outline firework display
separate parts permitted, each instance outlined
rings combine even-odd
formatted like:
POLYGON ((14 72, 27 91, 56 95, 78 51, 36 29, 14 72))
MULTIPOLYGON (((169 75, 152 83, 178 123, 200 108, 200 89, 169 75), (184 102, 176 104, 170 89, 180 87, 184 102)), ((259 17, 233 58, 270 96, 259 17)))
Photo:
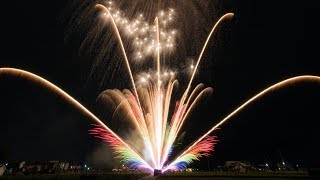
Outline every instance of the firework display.
POLYGON ((99 13, 99 18, 101 18, 113 28, 113 33, 117 40, 129 75, 130 83, 129 90, 108 89, 102 92, 99 96, 106 104, 110 105, 113 115, 118 114, 124 117, 134 126, 136 135, 144 142, 138 147, 131 145, 125 138, 121 137, 112 130, 102 121, 80 103, 60 88, 43 78, 30 72, 18 69, 10 68, 0 68, 0 77, 5 76, 13 76, 29 80, 46 88, 56 93, 93 120, 95 123, 89 133, 95 137, 101 139, 110 145, 117 158, 132 168, 137 168, 143 171, 149 172, 153 172, 157 175, 167 171, 175 171, 184 169, 192 162, 199 159, 204 156, 210 156, 213 150, 218 138, 211 133, 243 109, 266 94, 273 91, 292 84, 302 82, 320 82, 320 77, 309 75, 299 76, 287 79, 271 86, 262 91, 237 108, 208 131, 192 143, 175 157, 171 157, 176 142, 179 136, 182 132, 182 128, 194 107, 205 97, 213 92, 212 87, 205 87, 203 84, 193 85, 194 78, 199 68, 203 55, 212 36, 221 22, 232 18, 235 14, 229 13, 222 16, 211 29, 197 58, 194 64, 189 65, 192 72, 189 80, 180 98, 176 99, 172 98, 173 92, 178 83, 175 71, 166 68, 162 66, 161 58, 163 54, 171 53, 175 50, 177 42, 178 30, 173 27, 176 11, 170 8, 159 12, 152 23, 149 23, 142 13, 137 14, 135 18, 131 19, 127 17, 116 6, 112 1, 107 1, 106 4, 96 4, 95 7, 99 13), (154 60, 155 67, 147 73, 143 72, 137 75, 133 74, 131 60, 142 60, 150 59, 154 60), (123 42, 123 38, 130 41, 133 49, 132 56, 128 56, 125 44, 123 42))
MULTIPOLYGON (((200 84, 190 93, 191 89, 191 85, 205 49, 213 33, 218 25, 224 20, 233 17, 233 13, 228 13, 221 17, 214 26, 209 34, 195 65, 192 65, 192 75, 187 87, 181 98, 176 103, 174 112, 171 116, 169 113, 172 92, 177 82, 172 71, 169 73, 161 67, 161 62, 160 55, 166 51, 165 47, 173 48, 174 32, 172 29, 171 33, 166 32, 160 28, 160 24, 168 24, 166 23, 158 23, 162 21, 169 22, 172 17, 173 9, 170 9, 168 14, 163 11, 159 14, 161 18, 156 17, 152 27, 146 26, 138 27, 142 19, 137 19, 132 23, 122 17, 120 12, 116 10, 111 14, 112 8, 99 4, 95 5, 101 12, 104 18, 112 24, 120 44, 130 77, 133 89, 133 92, 129 91, 111 91, 104 93, 105 99, 112 99, 116 95, 119 99, 119 105, 126 104, 122 106, 127 114, 133 114, 130 119, 143 141, 143 152, 148 155, 144 159, 152 169, 163 170, 167 165, 168 158, 171 152, 175 141, 190 111, 204 95, 212 91, 212 88, 205 88, 200 84), (142 41, 135 41, 134 44, 138 43, 138 55, 142 57, 149 55, 153 56, 156 61, 156 73, 155 77, 146 76, 141 78, 141 85, 136 85, 133 76, 129 60, 124 47, 120 30, 124 31, 124 34, 130 37, 135 35, 135 40, 140 39, 142 35, 149 34, 145 38, 146 42, 142 41), (151 53, 143 56, 141 49, 144 44, 148 44, 142 48, 151 53), (146 31, 151 28, 150 32, 146 31)), ((202 156, 207 156, 213 149, 215 142, 215 137, 208 136, 196 146, 198 147, 192 149, 192 155, 185 156, 178 162, 165 169, 175 170, 185 168, 187 164, 197 159, 202 156)), ((123 153, 123 148, 116 139, 110 138, 110 134, 98 126, 89 132, 109 143, 120 156, 123 159, 134 166, 147 167, 142 163, 128 157, 127 151, 123 153)))

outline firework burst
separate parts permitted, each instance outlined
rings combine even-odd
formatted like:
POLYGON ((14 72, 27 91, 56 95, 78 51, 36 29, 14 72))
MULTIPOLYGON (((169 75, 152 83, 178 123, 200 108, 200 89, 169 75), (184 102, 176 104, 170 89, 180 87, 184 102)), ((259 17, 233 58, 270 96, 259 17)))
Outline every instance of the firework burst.
MULTIPOLYGON (((108 7, 98 3, 96 6, 101 12, 103 17, 111 23, 119 40, 121 49, 125 60, 132 84, 133 92, 127 91, 117 93, 123 99, 118 102, 127 104, 124 108, 125 112, 133 114, 130 119, 140 136, 143 140, 144 144, 143 148, 148 157, 144 157, 153 169, 164 170, 176 139, 190 111, 196 104, 201 97, 213 90, 210 88, 203 89, 202 85, 197 86, 191 94, 191 85, 205 49, 213 33, 218 25, 224 20, 233 17, 233 13, 228 13, 221 17, 212 29, 197 60, 196 64, 192 68, 192 75, 187 87, 181 98, 176 103, 174 112, 170 119, 169 111, 171 99, 172 91, 177 82, 174 78, 173 73, 163 72, 161 65, 160 53, 167 53, 165 47, 173 48, 174 34, 175 30, 169 30, 171 33, 160 28, 160 24, 166 27, 168 21, 172 21, 174 10, 169 8, 169 12, 160 11, 159 15, 161 18, 156 17, 152 29, 144 23, 141 28, 139 25, 143 19, 137 19, 132 22, 121 16, 121 12, 112 7, 108 7), (123 43, 120 30, 129 37, 135 39, 134 44, 138 44, 137 48, 139 58, 147 56, 153 56, 156 61, 156 75, 153 80, 148 77, 141 77, 141 81, 143 85, 137 86, 131 72, 131 67, 123 43), (142 54, 141 48, 146 49, 150 54, 142 54), (145 38, 146 42, 139 41, 140 38, 145 38)), ((190 150, 181 158, 175 164, 171 169, 176 169, 185 168, 187 164, 200 157, 209 155, 209 152, 213 151, 213 146, 216 142, 214 137, 208 136, 195 147, 190 150)), ((130 159, 127 152, 123 152, 122 148, 117 140, 112 138, 100 128, 94 128, 91 132, 111 144, 117 154, 125 154, 119 156, 134 167, 138 165, 136 158, 130 159)), ((108 99, 112 99, 113 93, 107 93, 108 99)), ((142 18, 143 14, 138 17, 142 18)))
MULTIPOLYGON (((147 151, 151 153, 147 156, 152 158, 146 158, 115 133, 90 111, 83 106, 83 105, 57 86, 37 75, 23 70, 11 68, 0 68, 0 77, 4 77, 11 76, 28 80, 33 82, 36 84, 48 89, 64 99, 69 103, 96 122, 93 129, 89 131, 90 133, 106 142, 110 143, 118 158, 121 158, 125 163, 148 172, 153 172, 157 166, 157 154, 153 152, 153 148, 157 148, 157 144, 149 144, 146 142, 157 142, 152 140, 145 141, 147 151)), ((164 163, 161 169, 162 171, 175 170, 180 170, 186 168, 188 164, 204 156, 209 156, 213 149, 213 148, 217 141, 215 136, 210 136, 211 133, 249 105, 263 97, 266 94, 293 84, 304 82, 312 82, 320 84, 320 76, 303 75, 305 76, 299 76, 287 79, 267 88, 248 100, 223 119, 188 147, 178 156, 171 162, 165 162, 170 154, 170 151, 166 151, 164 155, 159 157, 165 157, 160 164, 164 163), (167 157, 163 156, 167 154, 167 157)), ((122 95, 129 99, 134 98, 134 95, 128 90, 121 92, 117 90, 108 90, 103 93, 115 100, 117 98, 123 99, 122 95)), ((154 134, 159 131, 154 131, 154 129, 143 128, 154 134)), ((165 132, 163 137, 168 137, 169 132, 168 128, 165 132)), ((141 134, 145 133, 144 137, 151 137, 145 132, 140 132, 141 134)), ((181 105, 177 104, 175 114, 177 114, 177 109, 181 105)), ((134 115, 131 120, 136 120, 134 115)), ((192 92, 196 92, 199 86, 192 92)), ((133 103, 138 101, 132 99, 133 103)), ((144 116, 151 118, 148 114, 144 116)), ((123 106, 127 106, 125 102, 123 106)), ((176 118, 174 115, 172 119, 176 118)), ((138 121, 136 121, 137 125, 138 127, 138 121)), ((189 113, 185 113, 186 116, 189 113)))

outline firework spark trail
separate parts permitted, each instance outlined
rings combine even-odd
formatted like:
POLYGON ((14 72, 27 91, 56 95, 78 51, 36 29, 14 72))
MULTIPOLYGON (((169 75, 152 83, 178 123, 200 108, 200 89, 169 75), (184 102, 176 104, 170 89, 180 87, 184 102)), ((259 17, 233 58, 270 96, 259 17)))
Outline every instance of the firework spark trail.
POLYGON ((231 18, 235 15, 232 13, 227 13, 220 18, 213 27, 206 40, 201 52, 199 56, 195 67, 190 80, 186 89, 179 103, 179 106, 177 111, 177 115, 176 117, 172 119, 170 133, 169 131, 168 143, 165 147, 164 152, 164 156, 168 156, 168 155, 173 144, 183 124, 186 117, 184 117, 185 110, 187 109, 189 104, 189 99, 185 105, 185 101, 188 97, 188 94, 190 90, 192 82, 200 62, 202 58, 202 56, 213 33, 222 21, 229 18, 231 18))
MULTIPOLYGON (((182 118, 180 125, 178 128, 177 133, 179 132, 184 122, 188 116, 195 106, 204 95, 205 97, 205 94, 211 94, 213 92, 213 88, 209 87, 206 88, 199 93, 193 101, 191 105, 188 108, 186 112, 182 118)), ((176 135, 177 137, 177 134, 176 135)))
POLYGON ((0 78, 2 75, 11 76, 24 78, 26 79, 34 82, 40 85, 41 85, 62 97, 68 102, 73 105, 86 115, 91 118, 103 128, 103 132, 109 137, 109 141, 113 147, 124 159, 134 159, 134 160, 139 162, 145 167, 148 169, 153 170, 143 158, 136 152, 125 142, 117 135, 110 129, 98 118, 91 112, 80 103, 60 88, 52 83, 41 77, 30 72, 18 69, 12 68, 0 68, 0 78))
MULTIPOLYGON (((202 152, 207 152, 199 146, 199 144, 201 145, 203 140, 206 140, 206 137, 215 130, 222 125, 232 117, 242 110, 247 106, 253 102, 257 100, 266 94, 271 92, 272 91, 276 90, 293 83, 297 83, 306 81, 307 82, 311 81, 312 82, 319 82, 320 84, 320 76, 305 75, 303 76, 299 76, 287 79, 273 85, 262 91, 253 97, 248 100, 243 104, 237 108, 217 124, 214 126, 206 133, 197 140, 177 157, 164 171, 168 171, 167 170, 172 168, 177 164, 181 162, 186 160, 185 156, 189 154, 194 154, 194 149, 198 147, 197 153, 202 152)), ((190 163, 190 159, 188 159, 188 163, 190 163)))
MULTIPOLYGON (((111 19, 111 21, 116 33, 116 35, 119 41, 123 55, 125 59, 126 65, 129 72, 130 77, 131 81, 134 91, 136 97, 134 98, 137 100, 139 107, 135 112, 140 114, 139 115, 135 117, 138 119, 141 119, 142 127, 139 123, 135 122, 136 127, 139 129, 144 128, 142 129, 146 129, 144 131, 148 133, 147 128, 146 119, 145 119, 143 114, 141 105, 136 87, 136 86, 132 73, 130 65, 121 37, 117 26, 112 15, 108 9, 103 5, 101 4, 97 4, 95 7, 107 13, 107 17, 111 19)), ((145 143, 150 144, 151 144, 150 139, 150 135, 147 134, 142 137, 147 141, 150 141, 145 143)), ((155 163, 154 161, 153 159, 153 163, 155 163)), ((153 151, 152 153, 154 153, 153 151)))
POLYGON ((158 17, 156 17, 155 20, 156 31, 155 35, 156 39, 156 49, 155 53, 157 65, 157 84, 156 103, 157 109, 156 114, 156 121, 155 126, 156 124, 155 131, 155 135, 154 135, 156 139, 155 144, 156 142, 157 164, 157 169, 161 168, 160 166, 161 158, 161 154, 163 141, 162 134, 162 129, 163 122, 162 124, 163 119, 162 114, 163 106, 163 102, 162 97, 163 95, 161 91, 161 81, 160 77, 161 73, 160 68, 160 47, 159 28, 159 24, 158 17))
MULTIPOLYGON (((189 98, 188 99, 187 104, 189 104, 189 103, 194 96, 196 96, 196 94, 200 95, 199 92, 203 87, 204 85, 201 83, 196 86, 196 87, 192 92, 189 98)), ((184 116, 182 121, 184 121, 189 113, 190 113, 193 108, 193 107, 196 103, 197 100, 195 98, 192 104, 184 116)), ((168 159, 168 156, 170 152, 168 152, 167 158, 165 153, 164 151, 162 160, 161 164, 162 168, 164 164, 168 159)), ((165 149, 169 146, 170 142, 164 142, 163 149, 165 149)), ((166 104, 167 107, 169 107, 170 104, 166 104)), ((163 129, 163 133, 166 133, 165 129, 164 131, 163 129)), ((165 121, 167 118, 168 117, 165 117, 165 121)), ((168 96, 171 97, 171 94, 168 96)), ((177 80, 174 81, 177 82, 177 80)), ((168 113, 169 112, 165 113, 168 114, 168 113)), ((166 123, 166 121, 163 122, 166 123)), ((169 101, 168 103, 170 103, 169 101)), ((166 108, 168 109, 170 108, 166 108)), ((172 86, 171 87, 172 89, 172 86)), ((171 91, 172 93, 172 90, 171 91)))
MULTIPOLYGON (((161 73, 160 68, 160 44, 159 29, 159 24, 158 17, 156 17, 155 20, 156 31, 155 35, 156 39, 156 51, 155 53, 157 65, 157 72, 158 82, 160 85, 160 77, 161 73)), ((160 88, 159 84, 158 87, 160 88)))
POLYGON ((132 73, 129 61, 127 57, 127 56, 122 40, 117 26, 115 22, 113 17, 110 12, 105 6, 101 4, 97 4, 95 7, 101 10, 106 12, 110 18, 113 26, 115 30, 117 38, 118 38, 123 54, 126 64, 129 74, 133 89, 134 89, 135 95, 140 106, 141 106, 139 100, 137 91, 134 79, 132 73))
POLYGON ((228 13, 224 15, 216 22, 216 23, 209 34, 203 47, 199 56, 195 67, 190 80, 186 90, 185 92, 186 94, 187 95, 193 81, 193 79, 194 77, 200 62, 202 58, 204 52, 211 37, 213 33, 221 22, 225 19, 231 18, 235 15, 232 13, 228 13))
MULTIPOLYGON (((139 131, 138 131, 143 139, 144 139, 145 147, 147 148, 148 152, 151 156, 153 165, 155 165, 152 167, 157 167, 157 161, 154 155, 156 154, 156 149, 155 144, 156 140, 152 138, 156 137, 152 134, 155 132, 154 128, 155 128, 153 124, 154 122, 149 119, 147 114, 144 118, 144 113, 140 111, 142 110, 139 106, 136 99, 129 89, 124 92, 125 99, 122 100, 124 101, 128 101, 130 105, 126 110, 127 111, 133 111, 135 118, 133 122, 133 123, 139 131)), ((149 95, 146 97, 155 97, 149 95)))

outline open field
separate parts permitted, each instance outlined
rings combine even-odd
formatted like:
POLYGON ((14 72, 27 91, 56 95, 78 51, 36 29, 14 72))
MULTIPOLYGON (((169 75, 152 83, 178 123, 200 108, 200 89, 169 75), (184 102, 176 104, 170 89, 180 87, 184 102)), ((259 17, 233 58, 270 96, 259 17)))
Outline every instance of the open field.
POLYGON ((198 179, 205 180, 207 179, 224 180, 239 179, 244 180, 248 179, 253 180, 251 179, 268 180, 276 180, 303 179, 311 179, 311 178, 307 172, 252 172, 248 173, 230 172, 193 172, 189 173, 173 173, 161 176, 160 179, 172 180, 177 179, 198 179))
POLYGON ((64 174, 42 175, 20 176, 6 176, 0 177, 0 179, 53 179, 51 180, 58 179, 101 179, 114 180, 112 179, 121 180, 139 180, 137 179, 144 180, 154 179, 175 180, 180 180, 184 179, 191 180, 195 179, 204 180, 214 179, 215 180, 227 180, 238 179, 245 180, 249 179, 251 180, 255 179, 264 180, 287 180, 296 179, 305 180, 312 179, 307 172, 261 172, 243 173, 221 172, 180 172, 178 173, 174 173, 164 174, 157 177, 154 177, 148 174, 140 173, 114 173, 92 174, 64 174))

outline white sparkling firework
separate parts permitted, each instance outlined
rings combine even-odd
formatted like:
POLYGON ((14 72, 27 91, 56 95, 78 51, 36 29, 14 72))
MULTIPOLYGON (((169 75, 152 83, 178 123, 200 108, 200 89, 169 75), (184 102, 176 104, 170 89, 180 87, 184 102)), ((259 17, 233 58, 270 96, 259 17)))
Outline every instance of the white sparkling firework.
MULTIPOLYGON (((138 14, 134 19, 130 19, 120 10, 116 6, 112 1, 108 1, 105 5, 109 11, 122 35, 129 39, 132 43, 131 45, 134 49, 134 53, 133 58, 137 60, 143 60, 151 56, 155 53, 157 49, 155 41, 154 35, 156 31, 156 26, 148 23, 145 18, 143 14, 138 14)), ((159 22, 159 33, 160 37, 159 46, 161 53, 172 52, 175 48, 177 31, 171 27, 174 21, 175 15, 174 9, 170 8, 169 9, 158 12, 157 15, 159 22)), ((109 18, 110 14, 106 13, 101 14, 107 18, 109 18)))

